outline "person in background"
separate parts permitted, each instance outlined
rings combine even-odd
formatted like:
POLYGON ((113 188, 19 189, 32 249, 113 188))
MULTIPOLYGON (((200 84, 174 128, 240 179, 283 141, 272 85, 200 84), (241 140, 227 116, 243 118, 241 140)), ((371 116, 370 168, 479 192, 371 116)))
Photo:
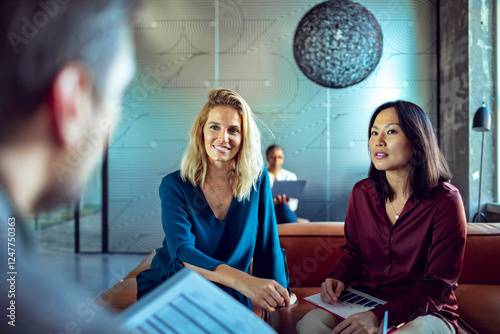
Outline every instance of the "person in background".
MULTIPOLYGON (((297 181, 297 175, 281 167, 283 166, 285 154, 283 147, 273 144, 266 149, 266 159, 268 163, 268 168, 267 168, 270 178, 271 189, 273 187, 274 181, 297 181)), ((295 213, 298 206, 298 199, 286 197, 286 194, 280 194, 278 197, 273 199, 278 224, 286 223, 299 222, 295 213)))
POLYGON ((294 303, 295 296, 289 294, 288 277, 284 255, 280 247, 271 192, 267 172, 263 166, 260 136, 250 108, 243 98, 235 92, 228 89, 217 89, 209 92, 207 102, 198 115, 191 129, 189 145, 183 157, 180 170, 165 176, 162 180, 159 191, 162 208, 162 223, 165 235, 162 247, 157 249, 150 268, 137 275, 138 298, 141 298, 184 267, 190 268, 217 285, 251 310, 253 302, 268 311, 294 303), (253 274, 249 273, 253 258, 253 274))
POLYGON ((20 219, 40 210, 47 210, 65 202, 74 203, 94 164, 100 155, 105 140, 119 115, 120 97, 133 76, 135 69, 132 41, 132 23, 136 13, 135 1, 113 0, 71 1, 52 1, 20 0, 16 1, 2 1, 0 5, 0 57, 2 64, 0 71, 1 98, 0 104, 0 264, 2 275, 0 286, 2 316, 0 322, 0 333, 115 333, 120 331, 111 324, 111 317, 102 305, 96 305, 79 294, 82 288, 71 283, 71 272, 62 273, 42 264, 40 257, 30 247, 30 241, 20 219))
POLYGON ((355 185, 349 199, 345 224, 345 242, 342 247, 343 255, 333 268, 331 275, 321 285, 321 299, 328 303, 335 304, 343 290, 350 284, 356 282, 356 288, 388 302, 367 311, 354 314, 343 321, 329 313, 318 308, 312 309, 297 325, 298 333, 376 333, 387 310, 389 327, 406 323, 397 333, 457 333, 458 304, 454 293, 463 261, 466 235, 466 217, 459 190, 449 183, 451 177, 448 166, 439 148, 430 120, 422 109, 411 102, 397 101, 386 103, 377 108, 371 118, 368 129, 368 139, 371 162, 368 177, 355 185))

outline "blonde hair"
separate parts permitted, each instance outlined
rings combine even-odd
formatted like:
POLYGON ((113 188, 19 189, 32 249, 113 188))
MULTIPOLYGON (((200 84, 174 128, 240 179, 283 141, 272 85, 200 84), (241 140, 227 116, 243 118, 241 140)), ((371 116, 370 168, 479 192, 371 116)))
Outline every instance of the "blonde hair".
POLYGON ((214 89, 208 93, 208 101, 202 109, 195 120, 190 132, 190 141, 182 159, 180 174, 183 181, 188 181, 194 186, 199 185, 203 187, 205 183, 207 172, 207 154, 204 143, 203 134, 203 130, 208 118, 210 111, 217 106, 226 106, 235 109, 239 114, 241 118, 242 128, 242 140, 238 151, 235 157, 235 161, 232 174, 231 172, 233 195, 240 201, 249 198, 252 187, 256 190, 256 184, 262 172, 264 164, 261 152, 261 141, 259 131, 253 117, 251 109, 244 99, 240 95, 233 91, 228 89, 214 89))

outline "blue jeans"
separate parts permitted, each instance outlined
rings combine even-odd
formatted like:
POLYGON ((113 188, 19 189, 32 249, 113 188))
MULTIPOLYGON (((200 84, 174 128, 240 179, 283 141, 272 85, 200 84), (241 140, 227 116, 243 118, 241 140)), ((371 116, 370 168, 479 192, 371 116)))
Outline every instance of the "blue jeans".
POLYGON ((297 216, 295 214, 289 207, 287 204, 282 203, 275 206, 276 217, 277 221, 278 224, 287 223, 293 223, 298 222, 297 216))

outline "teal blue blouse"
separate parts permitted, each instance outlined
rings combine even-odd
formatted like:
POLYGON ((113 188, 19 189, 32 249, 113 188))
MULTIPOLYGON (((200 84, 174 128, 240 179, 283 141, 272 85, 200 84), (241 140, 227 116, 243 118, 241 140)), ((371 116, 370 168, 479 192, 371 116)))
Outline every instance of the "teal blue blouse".
MULTIPOLYGON (((253 275, 262 278, 274 279, 284 287, 288 287, 288 276, 285 266, 285 259, 280 247, 273 202, 267 170, 264 169, 256 185, 251 191, 250 200, 239 201, 234 197, 225 219, 220 221, 215 216, 199 186, 194 187, 188 182, 181 181, 180 170, 163 177, 159 190, 162 206, 162 223, 165 234, 162 247, 156 249, 156 254, 152 261, 151 268, 138 274, 137 279, 139 298, 161 283, 182 268, 182 261, 212 271, 221 263, 248 273, 253 258, 253 275)), ((251 301, 233 289, 221 287, 251 309, 251 301)))

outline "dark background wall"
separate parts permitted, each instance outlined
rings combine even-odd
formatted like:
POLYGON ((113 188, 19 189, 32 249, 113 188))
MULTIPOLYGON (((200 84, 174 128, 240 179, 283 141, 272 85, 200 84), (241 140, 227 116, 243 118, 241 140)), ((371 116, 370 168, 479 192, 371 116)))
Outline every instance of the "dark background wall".
POLYGON ((475 112, 484 102, 492 114, 492 131, 485 133, 485 146, 481 203, 492 202, 496 199, 496 133, 497 118, 496 113, 496 54, 495 50, 496 28, 496 11, 495 2, 490 0, 439 0, 439 124, 440 144, 454 176, 453 183, 460 189, 469 221, 471 221, 478 208, 479 177, 481 153, 481 133, 472 130, 472 124, 475 112))

